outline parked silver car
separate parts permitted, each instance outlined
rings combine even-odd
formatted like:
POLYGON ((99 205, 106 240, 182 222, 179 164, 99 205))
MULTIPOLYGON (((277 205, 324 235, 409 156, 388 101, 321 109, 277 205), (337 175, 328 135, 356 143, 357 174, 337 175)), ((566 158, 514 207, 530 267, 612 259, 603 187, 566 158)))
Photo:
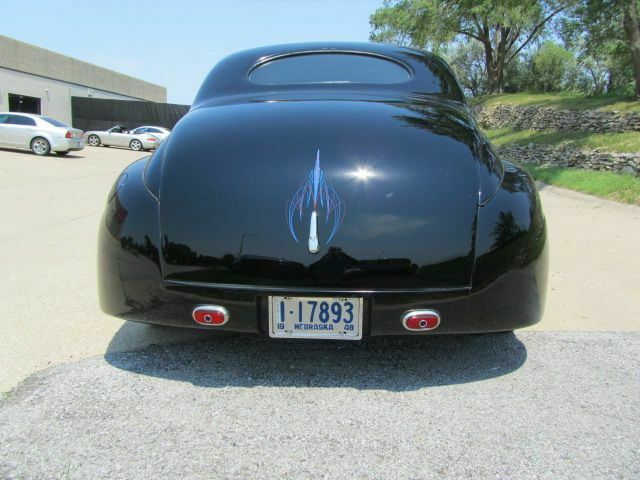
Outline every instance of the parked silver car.
POLYGON ((47 155, 52 151, 64 156, 71 151, 78 151, 84 148, 83 134, 81 130, 73 128, 60 121, 50 117, 32 114, 12 112, 0 112, 0 146, 4 147, 29 149, 36 155, 47 155))
POLYGON ((165 137, 169 135, 170 131, 161 127, 141 127, 128 131, 126 127, 121 125, 117 125, 106 131, 88 131, 85 135, 88 144, 92 146, 110 146, 127 147, 136 151, 154 149, 158 146, 165 137), (150 129, 158 131, 149 131, 150 129))
POLYGON ((131 130, 131 133, 138 134, 149 133, 156 137, 161 141, 168 137, 171 131, 163 127, 153 126, 141 126, 131 130))

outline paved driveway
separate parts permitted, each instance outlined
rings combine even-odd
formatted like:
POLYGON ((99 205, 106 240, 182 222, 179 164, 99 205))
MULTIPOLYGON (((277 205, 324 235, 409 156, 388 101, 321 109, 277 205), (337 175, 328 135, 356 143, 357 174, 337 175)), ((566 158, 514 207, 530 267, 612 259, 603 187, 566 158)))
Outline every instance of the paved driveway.
MULTIPOLYGON (((0 392, 9 389, 32 372, 60 363, 100 354, 126 350, 154 343, 166 343, 208 337, 207 333, 128 324, 102 314, 97 307, 95 271, 97 227, 108 191, 121 169, 143 155, 124 149, 88 147, 78 154, 61 157, 40 158, 26 152, 0 150, 0 235, 0 269, 3 279, 0 288, 0 392)), ((551 274, 546 314, 535 330, 594 330, 627 331, 640 329, 640 207, 623 205, 546 186, 541 193, 549 225, 551 274)))
POLYGON ((30 377, 0 407, 0 478, 131 479, 284 478, 405 479, 630 479, 640 479, 640 333, 529 332, 507 335, 436 337, 424 339, 374 339, 360 346, 331 343, 274 343, 264 338, 241 336, 200 343, 149 348, 141 352, 111 354, 60 366, 30 377))
POLYGON ((0 319, 0 391, 6 391, 37 370, 53 367, 30 378, 0 403, 0 477, 35 478, 145 478, 166 475, 230 477, 237 476, 274 477, 423 477, 472 476, 507 478, 639 478, 639 353, 640 299, 640 209, 550 187, 540 190, 550 229, 551 278, 547 309, 542 322, 529 331, 506 336, 433 338, 425 341, 376 339, 364 346, 274 343, 255 337, 220 338, 211 333, 128 324, 101 314, 97 306, 95 275, 97 227, 107 193, 120 169, 142 155, 126 150, 88 147, 78 155, 42 158, 16 151, 0 150, 0 319), (175 345, 124 353, 151 345, 175 345))
POLYGON ((533 329, 540 330, 600 330, 631 331, 640 329, 640 207, 603 200, 588 195, 548 186, 542 186, 540 192, 549 229, 550 251, 550 265, 549 294, 546 311, 542 321, 533 329))
POLYGON ((104 353, 109 347, 115 351, 194 336, 194 331, 174 331, 136 325, 123 328, 123 322, 105 315, 98 309, 95 273, 98 223, 109 191, 119 172, 127 165, 143 155, 126 149, 86 147, 83 151, 63 157, 54 156, 39 158, 28 152, 0 150, 0 235, 0 347, 0 391, 6 391, 32 372, 60 363, 104 353))

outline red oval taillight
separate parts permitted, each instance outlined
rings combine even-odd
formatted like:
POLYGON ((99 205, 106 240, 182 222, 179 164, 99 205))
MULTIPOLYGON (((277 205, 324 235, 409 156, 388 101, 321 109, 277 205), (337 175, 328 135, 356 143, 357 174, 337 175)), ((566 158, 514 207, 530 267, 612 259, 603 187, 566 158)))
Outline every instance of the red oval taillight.
POLYGON ((229 317, 228 311, 224 307, 218 306, 207 305, 194 308, 192 315, 194 321, 201 325, 212 326, 219 326, 223 325, 228 321, 229 317))
POLYGON ((65 135, 65 138, 69 139, 73 138, 73 135, 71 131, 67 131, 65 135))
POLYGON ((440 324, 440 317, 439 313, 433 310, 416 310, 407 312, 403 315, 402 320, 403 326, 407 329, 413 331, 428 331, 437 328, 440 324))

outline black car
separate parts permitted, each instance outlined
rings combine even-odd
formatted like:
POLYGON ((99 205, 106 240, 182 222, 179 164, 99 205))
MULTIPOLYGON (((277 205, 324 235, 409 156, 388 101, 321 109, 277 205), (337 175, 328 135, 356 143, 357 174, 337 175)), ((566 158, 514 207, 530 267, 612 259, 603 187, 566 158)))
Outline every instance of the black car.
POLYGON ((105 312, 128 320, 176 326, 260 333, 279 338, 297 337, 357 340, 365 336, 508 331, 537 323, 543 310, 547 279, 547 246, 545 220, 532 178, 518 165, 499 159, 471 116, 463 94, 449 67, 435 55, 414 49, 367 43, 316 43, 265 47, 237 53, 221 61, 208 75, 188 113, 153 155, 133 163, 121 174, 111 192, 101 225, 99 255, 100 304, 105 312))

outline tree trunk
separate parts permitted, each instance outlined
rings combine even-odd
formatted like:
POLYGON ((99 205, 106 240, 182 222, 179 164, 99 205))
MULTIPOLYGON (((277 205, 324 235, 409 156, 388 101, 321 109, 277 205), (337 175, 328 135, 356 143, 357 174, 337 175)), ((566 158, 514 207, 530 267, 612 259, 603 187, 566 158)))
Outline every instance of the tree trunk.
POLYGON ((504 54, 494 52, 492 45, 485 45, 485 67, 487 75, 487 85, 488 93, 502 93, 503 76, 504 68, 504 54))
POLYGON ((492 46, 488 40, 483 41, 483 45, 485 54, 485 68, 487 76, 487 93, 491 94, 496 92, 497 83, 494 69, 493 65, 494 63, 494 59, 492 46))
POLYGON ((500 35, 496 46, 495 63, 496 81, 498 93, 502 93, 502 90, 504 78, 504 67, 506 59, 507 49, 506 43, 508 36, 508 32, 510 29, 500 28, 500 35))
POLYGON ((492 44, 489 34, 483 43, 485 50, 486 67, 488 79, 489 93, 502 93, 504 77, 504 67, 506 59, 507 49, 507 44, 506 44, 510 29, 500 26, 495 31, 496 45, 492 44))
POLYGON ((613 72, 608 72, 608 77, 606 81, 606 91, 607 93, 611 93, 613 91, 614 87, 614 76, 613 72))
POLYGON ((487 93, 491 94, 495 93, 499 93, 499 88, 498 83, 494 69, 492 64, 487 65, 487 93))
POLYGON ((631 50, 633 63, 635 82, 635 96, 640 98, 640 27, 637 4, 637 0, 628 0, 624 8, 624 17, 623 24, 629 43, 631 50))
POLYGON ((500 54, 498 57, 495 68, 496 72, 496 79, 497 93, 503 93, 504 71, 505 54, 500 54))

